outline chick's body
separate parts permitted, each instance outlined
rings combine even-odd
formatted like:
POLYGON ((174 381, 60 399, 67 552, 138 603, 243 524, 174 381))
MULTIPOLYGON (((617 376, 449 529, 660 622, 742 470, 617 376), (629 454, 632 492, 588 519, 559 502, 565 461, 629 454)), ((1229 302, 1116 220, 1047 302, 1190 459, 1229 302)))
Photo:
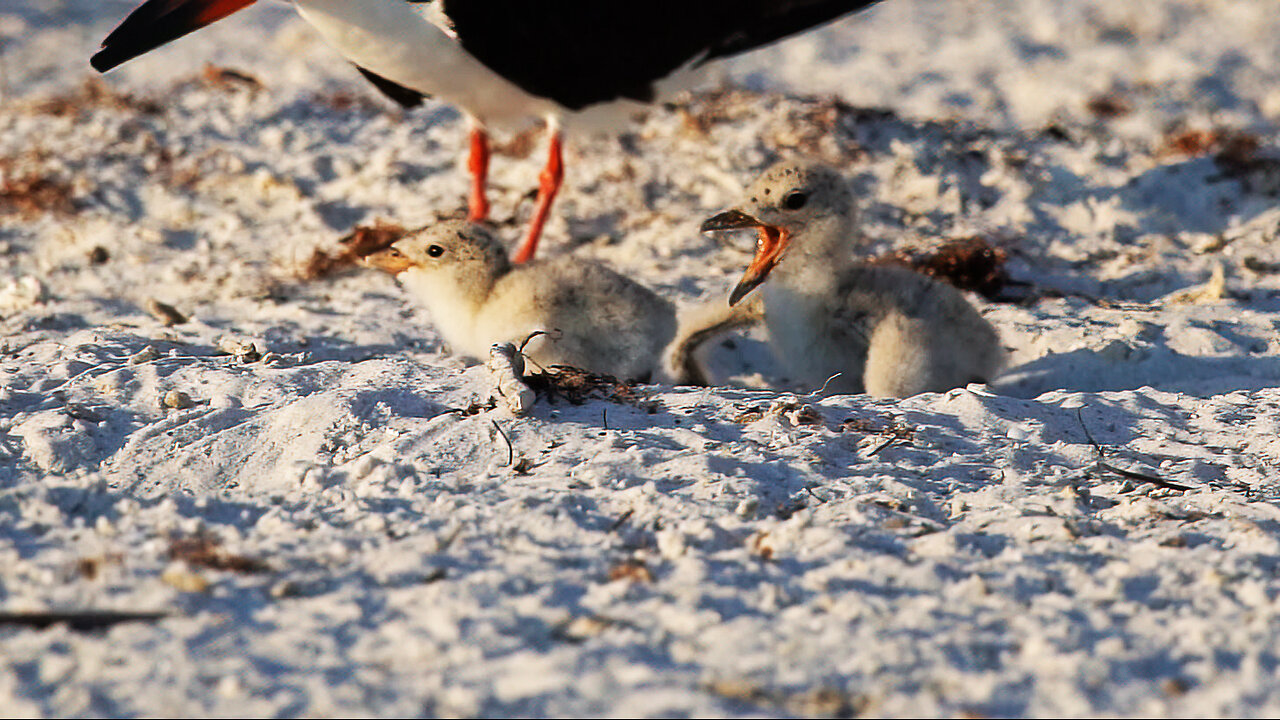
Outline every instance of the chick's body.
POLYGON ((748 189, 748 199, 742 205, 708 220, 703 227, 709 231, 754 227, 760 234, 758 253, 731 297, 734 304, 759 285, 772 349, 793 380, 815 389, 824 386, 831 392, 864 392, 879 396, 902 397, 926 391, 939 391, 992 379, 1002 366, 1004 354, 996 331, 955 288, 904 268, 860 263, 853 260, 852 247, 858 237, 853 222, 853 199, 839 173, 822 165, 780 164, 769 170, 748 189))
POLYGON ((486 357, 491 345, 498 342, 525 343, 524 354, 538 366, 567 365, 623 378, 646 379, 661 368, 662 352, 676 331, 674 306, 652 291, 595 262, 564 256, 512 266, 501 243, 481 226, 460 222, 444 222, 421 230, 368 259, 371 264, 393 273, 426 306, 439 333, 458 352, 476 358, 486 357))
POLYGON ((775 271, 783 276, 761 288, 766 309, 765 322, 775 354, 794 379, 816 389, 828 381, 828 392, 865 392, 875 396, 902 397, 928 391, 940 391, 990 379, 1001 365, 1003 353, 994 329, 954 288, 904 268, 852 264, 829 274, 823 283, 789 283, 782 265, 775 271))

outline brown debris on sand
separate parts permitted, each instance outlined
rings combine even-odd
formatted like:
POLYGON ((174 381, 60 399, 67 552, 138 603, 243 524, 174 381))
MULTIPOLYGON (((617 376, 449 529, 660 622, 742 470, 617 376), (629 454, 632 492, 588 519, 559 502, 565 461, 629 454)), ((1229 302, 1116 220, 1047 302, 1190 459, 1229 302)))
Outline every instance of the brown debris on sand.
MULTIPOLYGON (((0 216, 10 214, 17 215, 25 219, 32 219, 46 214, 65 215, 75 214, 77 207, 73 199, 73 189, 71 184, 52 176, 35 173, 29 173, 11 177, 5 177, 0 183, 0 216)), ((0 170, 4 169, 0 163, 0 170)))
POLYGON ((238 89, 247 89, 251 91, 261 90, 264 86, 258 78, 246 72, 209 63, 205 65, 200 75, 200 80, 203 85, 211 89, 226 91, 238 89))
POLYGON ((157 115, 163 112, 163 106, 157 101, 117 90, 99 77, 90 77, 77 88, 69 92, 23 104, 19 109, 31 114, 46 115, 57 117, 79 117, 91 109, 105 109, 144 115, 157 115))
POLYGON ((1220 163, 1243 163, 1252 158, 1259 146, 1259 139, 1254 135, 1245 132, 1223 129, 1185 129, 1171 134, 1164 138, 1158 156, 1165 157, 1179 155, 1194 157, 1214 155, 1220 163))
POLYGON ((144 310, 163 325, 167 327, 187 323, 189 320, 188 316, 175 308, 171 305, 158 300, 154 298, 148 297, 144 302, 144 310))
POLYGON ((1133 112, 1132 104, 1127 99, 1117 92, 1109 92, 1096 95, 1089 99, 1086 105, 1087 110, 1099 120, 1110 120, 1126 116, 1133 112))
POLYGON ((557 398, 563 398, 576 405, 581 405, 592 399, 601 399, 616 403, 640 406, 646 399, 637 389, 637 383, 630 381, 623 381, 609 375, 597 374, 582 369, 561 365, 555 365, 540 373, 527 374, 524 379, 536 391, 547 396, 552 403, 557 398))
POLYGON ((408 229, 394 223, 380 220, 369 226, 358 226, 349 234, 338 241, 342 248, 337 254, 331 254, 319 249, 314 250, 298 273, 299 277, 304 280, 315 280, 329 277, 357 265, 361 258, 388 247, 406 234, 408 229))
POLYGON ((190 566, 244 573, 259 573, 269 571, 269 566, 264 561, 228 552, 222 548, 217 540, 203 535, 171 539, 168 555, 171 559, 184 561, 190 566))
POLYGON ((1006 251, 982 238, 973 237, 947 242, 929 251, 900 250, 890 254, 873 259, 871 264, 903 266, 945 282, 960 289, 974 291, 988 299, 998 299, 1005 287, 1010 281, 1005 268, 1008 255, 1006 251))

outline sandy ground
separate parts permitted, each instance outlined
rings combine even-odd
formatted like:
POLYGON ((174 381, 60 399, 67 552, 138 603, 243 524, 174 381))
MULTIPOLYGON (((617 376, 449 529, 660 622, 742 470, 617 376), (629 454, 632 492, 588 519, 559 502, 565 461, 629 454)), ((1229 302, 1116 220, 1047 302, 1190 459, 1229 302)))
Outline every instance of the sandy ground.
MULTIPOLYGON (((845 167, 858 194, 868 254, 977 236, 1006 250, 1015 294, 979 305, 1010 347, 1013 368, 995 383, 898 401, 812 396, 780 375, 757 332, 727 338, 704 354, 720 386, 606 392, 581 404, 546 396, 526 418, 492 407, 486 370, 449 354, 422 311, 387 277, 367 271, 301 280, 304 262, 358 225, 385 219, 413 227, 463 205, 462 117, 441 104, 405 114, 382 101, 284 5, 265 4, 92 84, 86 58, 131 2, 17 0, 0 13, 0 715, 1134 715, 1273 715, 1280 712, 1280 474, 1280 207, 1280 19, 1273 0, 892 0, 858 18, 723 66, 702 92, 654 109, 616 138, 573 138, 568 183, 544 251, 596 257, 684 305, 724 298, 748 258, 745 249, 699 236, 696 227, 778 156, 813 155, 845 167), (147 307, 169 303, 187 320, 168 327, 147 307)), ((543 138, 508 138, 493 168, 495 217, 512 240, 530 211, 543 138)))

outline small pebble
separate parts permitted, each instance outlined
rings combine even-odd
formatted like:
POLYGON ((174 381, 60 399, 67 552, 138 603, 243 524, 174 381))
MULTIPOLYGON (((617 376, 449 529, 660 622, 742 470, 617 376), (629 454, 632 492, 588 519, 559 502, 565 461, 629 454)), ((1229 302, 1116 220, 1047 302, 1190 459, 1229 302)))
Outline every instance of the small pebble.
POLYGON ((785 397, 773 402, 768 410, 768 415, 784 418, 791 425, 797 427, 804 425, 813 425, 822 423, 822 416, 813 406, 802 403, 794 397, 785 397))
POLYGON ((136 365, 157 360, 160 356, 159 352, 153 346, 148 345, 129 359, 128 363, 131 365, 136 365))
POLYGON ((163 403, 165 407, 176 409, 183 409, 191 407, 194 404, 190 396, 181 391, 175 390, 170 390, 163 396, 163 403))
POLYGON ((275 598, 286 598, 298 596, 301 590, 297 583, 287 580, 281 580, 270 587, 269 594, 275 598))
POLYGON ((146 312, 166 327, 185 323, 189 321, 189 318, 172 306, 152 298, 147 298, 143 305, 146 312))
POLYGON ((243 342, 230 337, 223 337, 218 340, 217 346, 220 351, 227 354, 236 356, 239 361, 243 363, 252 363, 262 359, 263 357, 262 353, 253 342, 243 342))
POLYGON ((210 584, 206 578, 192 571, 183 563, 174 563, 161 574, 161 581, 182 592, 198 593, 206 591, 210 584))

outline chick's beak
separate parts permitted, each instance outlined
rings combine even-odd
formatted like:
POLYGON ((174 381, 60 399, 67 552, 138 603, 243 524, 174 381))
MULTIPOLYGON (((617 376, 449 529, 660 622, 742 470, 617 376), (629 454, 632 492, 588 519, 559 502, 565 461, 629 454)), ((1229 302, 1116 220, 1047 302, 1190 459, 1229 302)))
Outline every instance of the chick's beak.
POLYGON ((727 231, 759 227, 763 224, 754 217, 737 209, 731 209, 714 216, 704 221, 699 230, 703 233, 727 231))
POLYGON ((402 253, 393 248, 389 247, 382 250, 364 256, 360 259, 365 266, 376 268, 394 276, 399 274, 413 266, 412 261, 402 253))
POLYGON ((778 262, 789 241, 789 235, 785 229, 781 227, 761 224, 757 226, 758 231, 757 250, 755 256, 729 298, 730 307, 737 304, 742 298, 767 279, 769 273, 778 262))
POLYGON ((778 262, 789 241, 789 234, 784 228, 765 224, 755 217, 736 209, 731 209, 706 220, 701 227, 702 233, 753 228, 757 229, 758 235, 756 254, 740 281, 731 294, 728 302, 731 306, 735 305, 753 289, 764 282, 773 268, 778 262))

